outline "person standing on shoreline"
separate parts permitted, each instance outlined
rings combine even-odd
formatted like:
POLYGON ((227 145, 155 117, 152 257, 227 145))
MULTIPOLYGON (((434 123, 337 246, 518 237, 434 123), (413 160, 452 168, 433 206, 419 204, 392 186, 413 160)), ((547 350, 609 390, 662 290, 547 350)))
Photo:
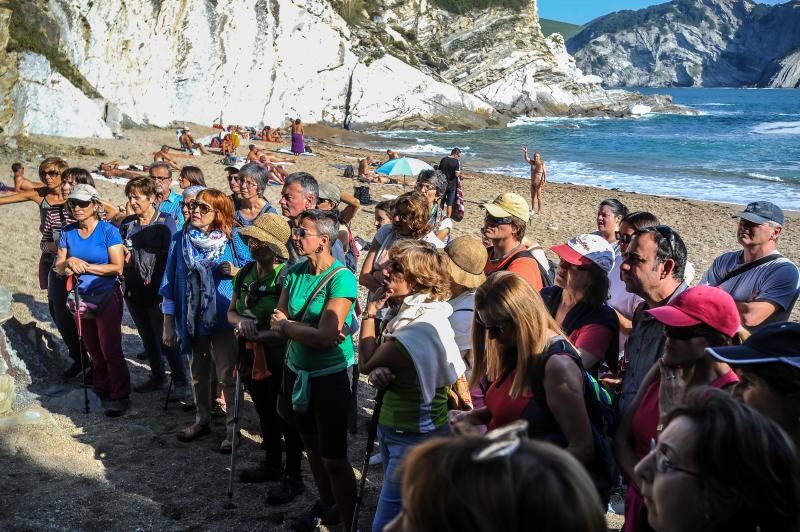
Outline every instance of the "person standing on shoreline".
POLYGON ((539 152, 534 153, 533 159, 529 159, 527 146, 522 146, 525 161, 531 166, 531 214, 540 214, 542 208, 541 191, 547 180, 547 171, 539 152))
POLYGON ((291 151, 295 156, 299 156, 305 152, 304 139, 304 129, 300 119, 298 117, 291 126, 291 151))

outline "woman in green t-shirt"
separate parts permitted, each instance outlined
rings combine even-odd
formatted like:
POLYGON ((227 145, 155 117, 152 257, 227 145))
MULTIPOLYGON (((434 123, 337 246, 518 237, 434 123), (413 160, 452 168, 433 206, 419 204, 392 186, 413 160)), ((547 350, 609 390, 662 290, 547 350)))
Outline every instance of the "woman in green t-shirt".
POLYGON ((279 417, 276 406, 278 392, 282 379, 286 347, 285 338, 270 330, 269 323, 281 292, 281 284, 285 275, 288 252, 286 245, 291 233, 288 223, 278 214, 266 213, 257 217, 250 226, 240 230, 240 235, 247 245, 254 260, 241 268, 234 279, 234 289, 227 315, 239 343, 239 349, 249 350, 253 355, 252 366, 244 368, 244 381, 259 417, 266 453, 265 462, 255 468, 243 470, 240 474, 240 481, 248 483, 282 479, 280 485, 267 492, 267 503, 274 505, 287 503, 306 490, 301 477, 302 444, 296 428, 279 417), (286 464, 284 469, 282 461, 282 437, 285 442, 286 464))
POLYGON ((291 417, 302 437, 321 500, 297 519, 296 525, 300 528, 321 518, 326 525, 336 522, 350 523, 354 507, 356 490, 355 476, 347 458, 348 411, 351 399, 351 388, 347 369, 356 362, 349 328, 353 319, 353 308, 357 295, 357 283, 354 274, 331 255, 331 247, 338 237, 339 225, 335 214, 315 209, 302 212, 292 230, 292 244, 299 255, 309 259, 291 267, 285 279, 277 309, 273 313, 271 322, 272 330, 281 334, 289 341, 286 364, 279 400, 279 409, 291 417))
POLYGON ((378 425, 378 441, 384 469, 384 479, 373 523, 373 531, 379 531, 399 513, 401 506, 401 485, 397 471, 407 451, 429 437, 448 435, 448 392, 452 384, 464 373, 466 366, 461 356, 449 318, 454 311, 447 302, 450 292, 449 262, 445 255, 429 243, 413 240, 404 240, 394 244, 389 250, 387 263, 383 268, 385 284, 376 294, 376 299, 368 303, 361 330, 360 343, 360 369, 377 388, 386 389, 378 425), (380 341, 376 340, 375 319, 378 310, 385 305, 392 308, 382 331, 380 341))

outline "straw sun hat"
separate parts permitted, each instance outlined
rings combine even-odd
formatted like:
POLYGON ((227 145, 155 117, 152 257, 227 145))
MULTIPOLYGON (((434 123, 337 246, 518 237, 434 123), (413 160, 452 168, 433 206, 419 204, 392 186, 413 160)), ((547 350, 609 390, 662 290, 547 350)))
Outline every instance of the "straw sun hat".
POLYGON ((463 236, 453 239, 445 249, 448 259, 451 276, 454 282, 467 288, 478 288, 485 280, 484 268, 488 259, 488 252, 480 241, 468 236, 463 236))
POLYGON ((267 244, 279 258, 288 259, 289 254, 286 244, 291 236, 291 230, 288 224, 281 216, 271 213, 266 213, 257 217, 251 226, 243 228, 239 232, 240 236, 250 238, 267 244))

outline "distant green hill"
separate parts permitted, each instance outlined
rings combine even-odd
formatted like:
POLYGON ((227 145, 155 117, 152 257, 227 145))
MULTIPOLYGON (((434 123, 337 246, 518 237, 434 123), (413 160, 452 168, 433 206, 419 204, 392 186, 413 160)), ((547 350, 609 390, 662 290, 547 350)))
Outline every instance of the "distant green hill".
POLYGON ((578 33, 582 30, 582 26, 548 19, 540 19, 540 23, 544 36, 546 37, 554 33, 559 33, 567 40, 578 33))

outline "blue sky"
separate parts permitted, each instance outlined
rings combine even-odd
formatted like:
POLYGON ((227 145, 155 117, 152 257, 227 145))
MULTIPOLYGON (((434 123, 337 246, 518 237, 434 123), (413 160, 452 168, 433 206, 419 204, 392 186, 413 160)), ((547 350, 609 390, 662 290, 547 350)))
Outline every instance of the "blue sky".
MULTIPOLYGON (((538 9, 540 17, 579 24, 583 24, 595 18, 615 11, 627 9, 640 9, 655 4, 664 3, 664 0, 538 0, 538 9)), ((787 0, 761 0, 761 3, 774 4, 782 3, 787 0)))

